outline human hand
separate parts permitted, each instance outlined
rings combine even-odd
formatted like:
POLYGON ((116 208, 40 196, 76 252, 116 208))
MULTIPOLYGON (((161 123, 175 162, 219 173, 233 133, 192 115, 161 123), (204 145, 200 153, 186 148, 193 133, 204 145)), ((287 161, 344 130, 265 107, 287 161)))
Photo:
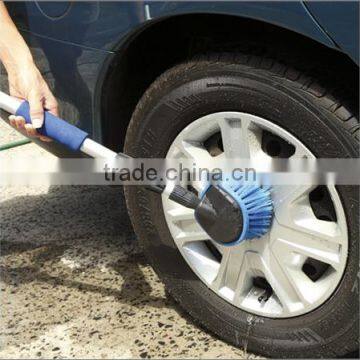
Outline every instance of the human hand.
POLYGON ((34 63, 29 63, 31 64, 15 66, 13 70, 8 72, 9 87, 10 95, 28 101, 30 106, 30 115, 32 123, 26 125, 24 117, 11 115, 9 118, 10 124, 30 137, 37 137, 44 141, 51 141, 50 138, 41 135, 35 130, 43 125, 44 117, 44 108, 53 114, 53 115, 58 116, 58 105, 56 100, 42 76, 34 63))
POLYGON ((44 108, 56 116, 58 116, 58 107, 57 102, 35 64, 31 53, 27 45, 9 15, 4 2, 0 0, 0 60, 7 70, 9 83, 10 95, 28 101, 30 105, 30 110, 31 124, 25 124, 24 118, 17 116, 10 116, 9 119, 11 124, 21 130, 25 131, 28 136, 37 137, 46 141, 51 139, 40 135, 35 130, 43 125, 44 117, 44 108))

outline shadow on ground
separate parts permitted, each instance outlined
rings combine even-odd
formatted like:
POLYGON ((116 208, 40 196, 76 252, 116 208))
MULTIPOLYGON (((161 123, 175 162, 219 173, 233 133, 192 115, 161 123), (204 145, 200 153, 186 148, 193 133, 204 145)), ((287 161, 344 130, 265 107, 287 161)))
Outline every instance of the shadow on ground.
POLYGON ((157 307, 172 306, 173 302, 169 299, 157 298, 151 295, 152 289, 140 268, 148 265, 146 259, 139 248, 128 216, 121 187, 70 187, 51 187, 47 194, 31 196, 21 196, 2 202, 0 206, 2 227, 1 256, 9 259, 22 253, 30 253, 27 263, 17 267, 12 261, 0 265, 1 279, 5 284, 18 286, 36 281, 46 283, 54 287, 59 285, 88 292, 97 292, 104 296, 112 296, 121 302, 128 302, 133 306, 146 304, 157 307), (119 289, 91 284, 74 279, 73 275, 88 270, 97 265, 103 265, 114 271, 124 280, 119 289), (71 271, 71 278, 64 271, 54 274, 44 269, 44 264, 58 262, 63 256, 72 257, 68 261, 71 271))

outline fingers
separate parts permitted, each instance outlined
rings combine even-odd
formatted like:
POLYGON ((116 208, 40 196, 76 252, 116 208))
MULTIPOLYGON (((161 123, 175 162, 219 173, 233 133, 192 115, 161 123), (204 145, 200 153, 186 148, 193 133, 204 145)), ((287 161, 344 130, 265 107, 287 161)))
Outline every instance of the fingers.
POLYGON ((23 130, 25 125, 25 119, 23 117, 19 116, 17 116, 11 115, 9 118, 10 124, 14 127, 15 127, 20 130, 23 130))
POLYGON ((53 140, 51 138, 44 136, 39 136, 39 139, 44 142, 50 142, 53 140))
POLYGON ((9 115, 9 121, 12 126, 17 128, 19 130, 26 133, 27 136, 32 137, 36 137, 45 142, 48 142, 53 141, 50 138, 39 134, 32 124, 26 124, 24 118, 20 116, 11 115, 10 117, 9 115))
POLYGON ((44 119, 43 98, 36 92, 31 92, 29 96, 28 100, 30 107, 30 115, 32 124, 34 128, 40 128, 43 124, 44 119))
POLYGON ((15 118, 15 117, 16 116, 12 115, 10 117, 9 115, 9 119, 8 117, 11 126, 16 127, 15 118))
POLYGON ((39 135, 36 130, 33 126, 32 124, 25 124, 25 128, 26 132, 29 137, 39 137, 39 135))
POLYGON ((51 113, 56 116, 59 116, 58 111, 58 104, 56 100, 49 90, 49 93, 46 95, 44 105, 47 110, 51 113))
POLYGON ((33 127, 36 128, 41 128, 43 124, 44 120, 44 108, 54 115, 58 117, 58 104, 55 98, 52 94, 48 87, 43 97, 36 93, 31 94, 28 99, 30 106, 30 115, 33 127))
POLYGON ((25 128, 26 132, 29 137, 37 137, 42 141, 47 142, 51 142, 52 140, 50 138, 39 134, 35 128, 34 128, 32 124, 25 124, 25 128))

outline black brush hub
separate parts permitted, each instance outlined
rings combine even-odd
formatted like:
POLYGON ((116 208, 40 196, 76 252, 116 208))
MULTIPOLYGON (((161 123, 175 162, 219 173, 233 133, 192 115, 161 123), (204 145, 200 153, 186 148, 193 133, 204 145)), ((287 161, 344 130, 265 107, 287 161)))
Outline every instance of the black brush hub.
POLYGON ((220 188, 211 185, 203 197, 199 205, 195 210, 195 218, 199 224, 213 240, 220 243, 229 244, 234 242, 241 236, 243 229, 243 216, 239 205, 233 197, 220 188))

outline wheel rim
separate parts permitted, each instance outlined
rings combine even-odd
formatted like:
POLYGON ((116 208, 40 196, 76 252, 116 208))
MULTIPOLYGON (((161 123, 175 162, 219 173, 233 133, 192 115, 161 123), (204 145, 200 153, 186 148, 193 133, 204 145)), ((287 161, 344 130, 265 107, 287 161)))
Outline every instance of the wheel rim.
MULTIPOLYGON (((176 245, 189 266, 204 283, 219 296, 240 309, 259 315, 275 318, 298 316, 311 311, 325 302, 331 295, 339 284, 346 266, 348 240, 345 214, 338 194, 334 186, 325 187, 331 203, 335 218, 323 218, 316 213, 313 206, 313 199, 319 187, 307 185, 274 185, 272 196, 274 204, 274 219, 270 231, 261 238, 247 241, 232 247, 224 247, 211 241, 195 220, 193 211, 171 201, 164 194, 162 201, 166 222, 176 245)), ((249 158, 261 163, 271 160, 273 153, 279 153, 277 146, 264 149, 264 134, 269 134, 291 146, 292 151, 287 158, 315 158, 306 146, 284 129, 266 120, 250 114, 234 112, 221 112, 208 115, 194 121, 180 133, 169 148, 167 158, 183 157, 211 164, 214 158, 205 144, 207 139, 218 133, 222 140, 223 151, 216 155, 217 159, 224 160, 231 158, 249 158)), ((190 184, 200 193, 202 186, 199 181, 190 184)))

